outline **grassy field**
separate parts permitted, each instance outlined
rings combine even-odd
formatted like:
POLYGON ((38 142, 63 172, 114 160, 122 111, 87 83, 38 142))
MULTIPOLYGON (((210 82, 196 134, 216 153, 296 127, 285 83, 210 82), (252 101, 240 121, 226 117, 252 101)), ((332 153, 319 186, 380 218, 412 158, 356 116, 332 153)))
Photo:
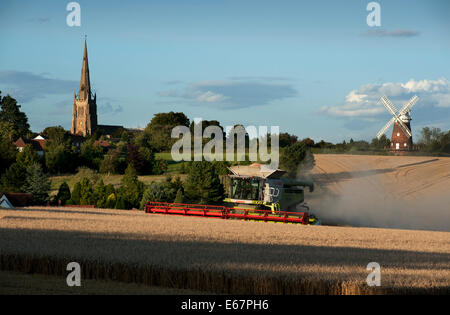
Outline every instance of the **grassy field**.
MULTIPOLYGON (((147 175, 138 177, 140 181, 144 182, 145 185, 149 185, 152 182, 158 182, 163 181, 169 176, 175 177, 178 176, 183 179, 187 176, 184 174, 180 174, 181 167, 184 162, 177 162, 173 161, 170 152, 164 152, 162 153, 156 153, 155 156, 156 158, 166 160, 168 164, 168 168, 166 174, 160 175, 147 175)), ((56 194, 58 190, 60 185, 65 181, 69 186, 72 189, 76 183, 82 179, 83 175, 75 174, 68 174, 66 175, 58 175, 50 177, 51 185, 51 190, 50 195, 56 194)), ((107 174, 99 174, 95 176, 102 179, 105 185, 112 184, 117 188, 119 187, 122 179, 123 175, 107 174)), ((92 177, 92 174, 87 174, 88 178, 92 177)))
POLYGON ((61 275, 66 274, 65 265, 70 261, 79 261, 83 271, 83 279, 109 279, 175 288, 234 294, 299 294, 303 293, 342 294, 365 293, 450 293, 450 232, 316 226, 306 226, 170 216, 146 214, 140 211, 64 208, 29 208, 15 210, 0 210, 0 269, 61 275), (381 287, 374 289, 366 285, 367 264, 374 261, 381 265, 381 287))
MULTIPOLYGON (((139 176, 139 180, 145 183, 145 185, 149 185, 152 181, 158 182, 163 181, 169 176, 175 177, 179 176, 183 181, 187 174, 181 174, 182 165, 188 162, 177 162, 172 160, 172 157, 170 152, 155 153, 155 158, 165 160, 167 163, 167 172, 162 175, 153 175, 139 176)), ((80 181, 82 178, 82 176, 75 174, 70 174, 66 175, 50 176, 51 184, 51 190, 50 195, 56 194, 59 187, 64 181, 68 183, 69 187, 72 189, 76 182, 80 181)), ((117 188, 120 184, 123 175, 116 175, 98 174, 99 178, 100 178, 104 181, 105 185, 112 184, 117 188)))
MULTIPOLYGON (((73 189, 75 183, 81 180, 81 178, 75 174, 70 175, 66 175, 54 176, 50 177, 51 185, 51 190, 50 195, 56 194, 60 186, 64 181, 68 183, 70 189, 73 189)), ((169 176, 175 177, 179 176, 182 180, 187 176, 184 174, 167 174, 163 175, 152 175, 138 176, 138 179, 148 186, 152 182, 160 182, 165 180, 169 176)), ((122 179, 123 175, 115 175, 99 174, 105 185, 112 184, 117 188, 119 187, 122 179)))

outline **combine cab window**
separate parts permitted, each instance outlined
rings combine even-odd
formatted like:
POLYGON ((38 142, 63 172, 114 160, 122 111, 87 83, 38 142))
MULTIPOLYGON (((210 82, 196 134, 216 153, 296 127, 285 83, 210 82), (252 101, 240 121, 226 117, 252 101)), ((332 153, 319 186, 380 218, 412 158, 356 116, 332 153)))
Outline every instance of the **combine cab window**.
POLYGON ((232 185, 231 198, 233 199, 256 200, 258 200, 259 188, 259 180, 254 179, 232 178, 232 185))

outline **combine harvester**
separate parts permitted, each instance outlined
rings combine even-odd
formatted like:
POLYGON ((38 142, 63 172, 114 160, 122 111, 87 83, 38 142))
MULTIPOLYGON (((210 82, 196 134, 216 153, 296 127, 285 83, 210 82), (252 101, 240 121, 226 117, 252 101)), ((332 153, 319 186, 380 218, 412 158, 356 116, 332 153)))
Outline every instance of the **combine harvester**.
POLYGON ((309 208, 304 202, 304 188, 308 186, 311 193, 315 185, 309 181, 303 181, 281 178, 286 172, 279 169, 272 169, 265 165, 255 163, 248 166, 234 166, 229 168, 232 174, 222 177, 222 182, 227 196, 224 200, 225 206, 214 205, 183 204, 156 202, 146 202, 145 213, 153 213, 190 216, 196 216, 227 219, 234 219, 269 222, 290 223, 309 225, 317 225, 321 222, 313 215, 309 213, 309 208), (296 211, 301 208, 301 212, 296 211))

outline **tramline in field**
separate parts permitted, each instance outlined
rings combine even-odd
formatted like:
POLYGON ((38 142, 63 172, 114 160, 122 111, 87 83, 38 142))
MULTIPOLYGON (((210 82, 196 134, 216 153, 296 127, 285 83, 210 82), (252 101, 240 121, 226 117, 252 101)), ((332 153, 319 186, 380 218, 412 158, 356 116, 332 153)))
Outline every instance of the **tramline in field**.
POLYGON ((236 219, 269 222, 294 223, 309 225, 319 225, 321 221, 309 212, 309 208, 304 202, 304 187, 308 187, 311 193, 315 185, 309 181, 303 181, 281 178, 287 172, 277 169, 272 169, 265 165, 255 163, 248 166, 234 166, 229 168, 232 174, 222 177, 222 182, 227 196, 224 200, 225 205, 220 206, 216 205, 181 204, 173 203, 153 202, 149 201, 144 208, 147 213, 153 213, 177 215, 207 217, 227 219, 236 219))

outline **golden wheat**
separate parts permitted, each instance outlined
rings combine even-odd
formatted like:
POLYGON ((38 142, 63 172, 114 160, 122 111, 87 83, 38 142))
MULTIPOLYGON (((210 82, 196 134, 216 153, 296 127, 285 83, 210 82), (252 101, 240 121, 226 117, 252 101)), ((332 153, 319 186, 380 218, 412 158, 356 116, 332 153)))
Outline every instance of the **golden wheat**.
POLYGON ((245 294, 347 294, 396 292, 411 293, 425 292, 448 293, 450 286, 450 233, 445 232, 293 225, 145 214, 140 211, 64 208, 29 208, 16 210, 0 210, 0 269, 63 275, 67 273, 65 266, 70 261, 78 261, 82 264, 83 278, 108 279, 222 293, 245 294), (374 261, 381 265, 382 287, 374 289, 366 286, 367 264, 374 261))

